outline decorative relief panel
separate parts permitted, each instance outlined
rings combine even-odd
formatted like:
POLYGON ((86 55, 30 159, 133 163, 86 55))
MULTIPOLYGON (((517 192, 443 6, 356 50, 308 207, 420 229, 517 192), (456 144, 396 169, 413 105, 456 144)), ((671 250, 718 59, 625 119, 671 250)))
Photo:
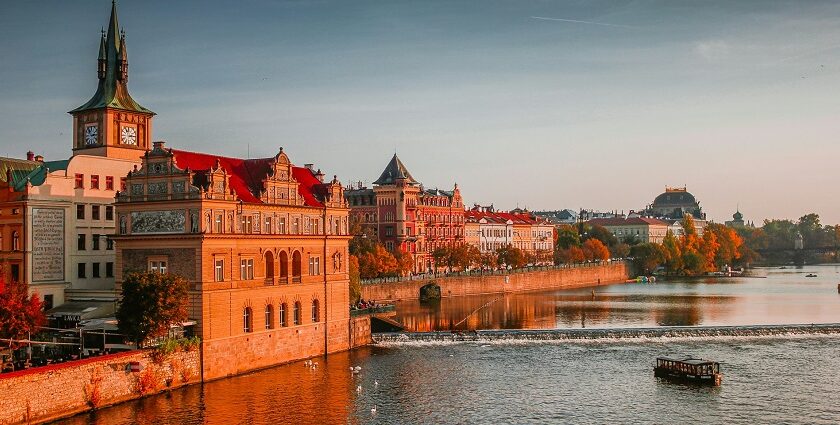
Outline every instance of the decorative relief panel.
POLYGON ((148 184, 148 195, 160 195, 168 193, 167 186, 167 182, 153 182, 148 184))
POLYGON ((176 181, 172 183, 172 192, 175 193, 184 193, 185 191, 185 182, 183 181, 176 181))
POLYGON ((144 194, 143 191, 143 185, 141 184, 132 184, 131 187, 131 195, 134 196, 141 196, 144 194))
POLYGON ((64 210, 55 208, 32 208, 32 280, 36 282, 46 281, 63 280, 64 276, 65 247, 64 210))
POLYGON ((185 232, 186 217, 184 211, 136 211, 131 213, 131 227, 132 233, 181 233, 185 232))

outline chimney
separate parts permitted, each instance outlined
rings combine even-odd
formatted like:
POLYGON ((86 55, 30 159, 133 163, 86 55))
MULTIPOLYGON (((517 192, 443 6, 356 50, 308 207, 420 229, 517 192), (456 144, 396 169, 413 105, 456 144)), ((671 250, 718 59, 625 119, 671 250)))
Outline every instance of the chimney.
POLYGON ((304 167, 309 170, 313 172, 314 174, 314 164, 310 163, 308 164, 304 164, 304 167))
POLYGON ((31 150, 26 153, 26 159, 29 161, 33 161, 34 159, 35 154, 34 156, 33 150, 32 152, 31 150))

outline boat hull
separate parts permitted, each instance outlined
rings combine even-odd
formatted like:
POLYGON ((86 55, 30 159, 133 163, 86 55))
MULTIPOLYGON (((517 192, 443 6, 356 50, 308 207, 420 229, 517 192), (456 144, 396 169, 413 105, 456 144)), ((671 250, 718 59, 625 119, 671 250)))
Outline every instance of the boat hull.
POLYGON ((720 386, 722 381, 722 374, 718 373, 706 375, 696 375, 674 371, 669 369, 659 368, 654 368, 654 376, 658 378, 665 379, 670 381, 700 385, 713 386, 720 386))

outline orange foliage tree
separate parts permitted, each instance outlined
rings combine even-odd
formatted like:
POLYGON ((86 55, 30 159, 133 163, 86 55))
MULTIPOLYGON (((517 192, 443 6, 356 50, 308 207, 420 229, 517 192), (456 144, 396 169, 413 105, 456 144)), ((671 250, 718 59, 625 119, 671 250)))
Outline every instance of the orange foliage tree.
MULTIPOLYGON (((0 338, 15 340, 25 339, 31 334, 37 333, 39 327, 44 325, 45 319, 42 302, 36 293, 28 295, 28 286, 25 282, 13 281, 7 282, 0 278, 0 338)), ((10 341, 7 345, 11 348, 18 346, 10 341)))
POLYGON ((607 260, 610 258, 610 254, 609 250, 600 240, 592 238, 585 241, 582 246, 582 250, 586 259, 592 261, 598 261, 607 260))

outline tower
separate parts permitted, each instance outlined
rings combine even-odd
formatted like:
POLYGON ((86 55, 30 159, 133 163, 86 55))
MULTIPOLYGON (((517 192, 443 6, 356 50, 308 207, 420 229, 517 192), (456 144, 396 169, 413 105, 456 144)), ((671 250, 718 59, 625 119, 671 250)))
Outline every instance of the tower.
POLYGON ((115 1, 113 3, 107 32, 103 31, 101 36, 97 68, 98 84, 97 90, 91 99, 83 105, 69 112, 73 117, 73 153, 127 159, 139 160, 151 146, 152 119, 155 113, 143 107, 133 100, 128 91, 128 61, 125 32, 120 30, 115 1))

